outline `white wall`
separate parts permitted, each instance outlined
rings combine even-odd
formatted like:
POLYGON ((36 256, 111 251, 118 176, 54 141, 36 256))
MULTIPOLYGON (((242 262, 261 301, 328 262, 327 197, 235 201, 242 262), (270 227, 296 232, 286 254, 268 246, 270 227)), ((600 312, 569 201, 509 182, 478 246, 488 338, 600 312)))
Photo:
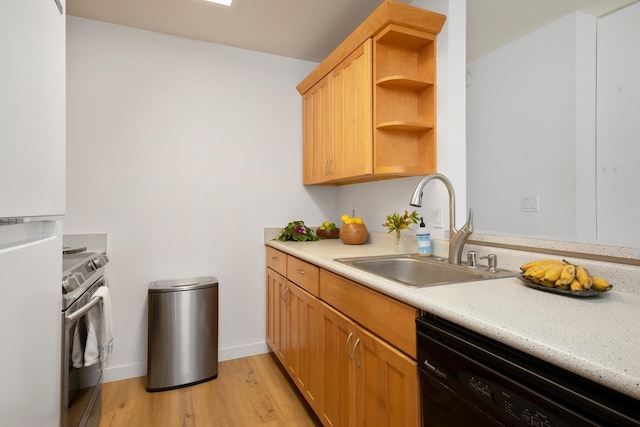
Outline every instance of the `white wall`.
POLYGON ((114 351, 111 367, 104 373, 107 381, 146 374, 147 292, 149 281, 214 274, 220 282, 219 341, 221 360, 265 352, 265 295, 263 229, 268 226, 281 226, 298 218, 315 225, 336 212, 336 188, 301 186, 301 99, 294 87, 318 64, 148 32, 74 17, 68 17, 68 78, 67 215, 64 222, 65 234, 108 232, 108 251, 111 261, 108 267, 114 309, 115 331, 114 351))
POLYGON ((638 110, 640 102, 640 57, 639 53, 640 37, 640 3, 636 3, 624 9, 603 18, 598 22, 598 90, 597 165, 598 223, 597 236, 600 243, 613 242, 633 247, 640 247, 640 228, 634 225, 640 216, 640 200, 637 196, 640 173, 637 162, 640 157, 640 120, 638 120, 638 110))
POLYGON ((467 91, 467 128, 468 204, 475 209, 477 230, 492 233, 496 232, 573 241, 595 222, 595 201, 591 187, 594 183, 593 168, 580 169, 576 165, 576 152, 593 166, 595 134, 595 18, 580 12, 562 18, 468 64, 471 79, 467 91), (521 202, 522 197, 539 197, 539 213, 522 213, 521 202), (590 215, 582 221, 577 221, 577 214, 590 215), (587 198, 581 186, 588 186, 587 198), (583 143, 591 152, 582 149, 583 143))
MULTIPOLYGON (((212 274, 220 280, 220 360, 265 352, 265 296, 263 228, 281 227, 291 220, 300 219, 313 226, 327 219, 337 222, 341 214, 355 206, 373 231, 380 230, 385 214, 408 207, 409 196, 420 177, 341 187, 303 187, 301 164, 301 98, 294 88, 317 64, 138 30, 74 17, 68 17, 68 155, 66 234, 108 232, 109 274, 115 317, 115 344, 111 366, 105 373, 106 381, 146 375, 147 293, 149 281, 212 274)), ((415 5, 449 15, 438 42, 438 168, 453 180, 459 199, 458 217, 464 217, 465 184, 464 147, 465 0, 413 1, 415 5)), ((435 198, 447 220, 447 193, 435 185, 435 196, 425 191, 425 208, 435 198)))

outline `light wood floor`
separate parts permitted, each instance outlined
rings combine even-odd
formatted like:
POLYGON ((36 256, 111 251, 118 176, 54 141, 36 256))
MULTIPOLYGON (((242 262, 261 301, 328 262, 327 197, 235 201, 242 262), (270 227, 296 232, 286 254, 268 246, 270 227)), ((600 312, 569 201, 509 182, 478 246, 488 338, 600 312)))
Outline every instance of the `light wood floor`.
POLYGON ((278 427, 285 426, 306 427, 319 427, 320 423, 273 355, 273 353, 220 362, 218 368, 218 378, 198 385, 168 391, 148 393, 145 387, 145 377, 136 378, 103 384, 103 405, 101 421, 99 427, 120 427, 125 426, 146 427, 227 426, 231 427, 258 426, 278 427))

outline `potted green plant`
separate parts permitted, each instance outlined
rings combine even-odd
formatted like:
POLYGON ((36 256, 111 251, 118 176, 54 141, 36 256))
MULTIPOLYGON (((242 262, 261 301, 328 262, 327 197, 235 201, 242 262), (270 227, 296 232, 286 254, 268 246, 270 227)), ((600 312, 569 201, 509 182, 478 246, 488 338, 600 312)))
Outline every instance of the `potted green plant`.
POLYGON ((284 228, 280 234, 276 239, 280 241, 315 241, 319 239, 315 234, 313 230, 305 225, 303 221, 292 221, 284 228))
POLYGON ((415 210, 410 214, 406 209, 402 215, 396 212, 386 216, 386 222, 381 224, 388 229, 388 233, 395 232, 394 249, 397 253, 401 251, 401 232, 406 229, 410 229, 410 225, 419 223, 419 214, 415 210))

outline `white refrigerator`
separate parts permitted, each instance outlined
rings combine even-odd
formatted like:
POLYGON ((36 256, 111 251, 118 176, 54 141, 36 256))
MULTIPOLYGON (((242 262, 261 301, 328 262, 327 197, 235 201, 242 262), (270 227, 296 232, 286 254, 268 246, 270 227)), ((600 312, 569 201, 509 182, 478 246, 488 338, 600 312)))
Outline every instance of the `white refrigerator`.
POLYGON ((0 361, 0 424, 8 426, 58 426, 60 421, 61 333, 62 217, 64 213, 65 157, 65 2, 53 0, 21 0, 0 2, 0 162, 0 361))

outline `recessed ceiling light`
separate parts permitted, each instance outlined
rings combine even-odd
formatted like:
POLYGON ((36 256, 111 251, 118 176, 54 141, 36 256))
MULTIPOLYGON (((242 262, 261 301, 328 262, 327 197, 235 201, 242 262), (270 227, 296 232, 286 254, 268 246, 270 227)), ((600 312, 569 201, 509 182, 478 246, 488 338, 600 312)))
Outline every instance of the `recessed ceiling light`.
POLYGON ((232 0, 205 0, 214 3, 215 3, 227 6, 231 6, 232 0))

